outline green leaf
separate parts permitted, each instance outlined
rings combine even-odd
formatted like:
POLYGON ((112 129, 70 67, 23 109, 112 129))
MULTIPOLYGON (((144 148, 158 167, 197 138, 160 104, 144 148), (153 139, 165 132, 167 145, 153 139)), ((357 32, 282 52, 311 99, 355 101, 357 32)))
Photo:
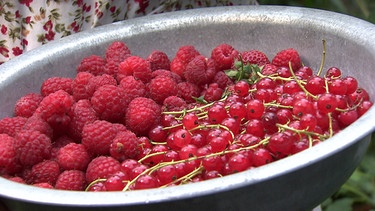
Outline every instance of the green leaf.
POLYGON ((193 99, 198 103, 207 104, 208 103, 204 98, 204 96, 201 96, 197 98, 192 96, 193 99))
POLYGON ((335 201, 327 206, 324 210, 327 211, 352 211, 352 209, 353 199, 349 198, 344 198, 336 200, 335 201))

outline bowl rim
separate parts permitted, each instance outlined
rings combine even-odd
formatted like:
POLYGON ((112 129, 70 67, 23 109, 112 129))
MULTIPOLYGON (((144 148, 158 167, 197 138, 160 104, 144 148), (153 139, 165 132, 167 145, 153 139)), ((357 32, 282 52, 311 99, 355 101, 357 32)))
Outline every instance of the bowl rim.
MULTIPOLYGON (((142 204, 163 202, 212 194, 213 188, 215 192, 226 191, 250 185, 258 182, 265 181, 317 162, 325 158, 333 155, 336 150, 344 149, 357 142, 375 130, 375 123, 370 124, 375 117, 375 110, 374 105, 369 111, 352 124, 329 140, 302 152, 264 166, 216 179, 175 187, 125 192, 86 192, 82 199, 83 192, 44 189, 16 183, 0 177, 1 188, 0 193, 1 197, 36 203, 70 206, 105 206, 142 204), (361 134, 352 133, 350 128, 361 128, 361 134), (317 158, 316 154, 324 155, 317 158)), ((164 21, 167 27, 178 22, 191 22, 191 20, 205 20, 215 17, 215 21, 223 21, 229 17, 233 17, 240 13, 245 14, 242 18, 246 20, 255 20, 260 17, 271 17, 275 22, 279 21, 289 23, 297 21, 308 21, 313 25, 324 25, 327 29, 341 27, 344 34, 356 32, 361 34, 358 41, 367 43, 369 48, 375 49, 375 42, 372 43, 368 40, 375 40, 375 25, 363 20, 346 15, 317 9, 285 6, 239 6, 204 8, 159 14, 131 19, 97 27, 91 30, 77 33, 56 41, 47 44, 11 60, 0 66, 0 84, 13 74, 12 70, 22 69, 35 62, 39 62, 46 57, 67 49, 73 49, 75 45, 92 42, 93 34, 97 35, 95 39, 101 39, 105 32, 115 28, 131 29, 140 25, 148 25, 142 30, 157 30, 152 27, 152 21, 164 21), (308 18, 312 16, 317 18, 313 20, 308 18), (287 12, 289 18, 284 18, 287 12)), ((132 32, 128 32, 130 37, 132 32)))

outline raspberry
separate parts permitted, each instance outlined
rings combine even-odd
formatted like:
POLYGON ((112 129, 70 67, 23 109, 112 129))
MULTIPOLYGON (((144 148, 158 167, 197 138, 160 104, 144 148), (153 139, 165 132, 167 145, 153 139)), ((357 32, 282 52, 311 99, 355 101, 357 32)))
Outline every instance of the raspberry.
POLYGON ((88 84, 91 78, 95 77, 94 76, 93 74, 86 72, 78 72, 72 83, 73 96, 76 101, 80 100, 81 99, 88 99, 91 97, 92 93, 90 93, 87 87, 88 84))
POLYGON ((30 117, 35 111, 39 105, 40 102, 42 101, 43 97, 42 95, 34 93, 30 93, 23 96, 19 99, 17 101, 15 104, 14 111, 15 116, 30 117))
POLYGON ((125 93, 122 87, 113 85, 103 85, 96 90, 93 95, 91 99, 92 108, 95 110, 99 117, 99 119, 108 121, 113 122, 117 122, 121 120, 124 116, 126 108, 128 104, 128 100, 130 100, 125 97, 125 93))
POLYGON ((113 42, 107 48, 105 54, 106 60, 108 61, 112 60, 117 62, 121 62, 125 60, 130 54, 131 56, 131 52, 127 45, 123 42, 117 41, 113 42))
POLYGON ((125 95, 128 99, 130 101, 135 98, 138 97, 145 97, 146 95, 146 86, 141 80, 137 80, 134 76, 126 76, 120 81, 120 85, 123 89, 125 93, 125 95))
POLYGON ((86 176, 84 172, 83 171, 75 170, 65 170, 67 171, 63 171, 58 177, 55 186, 56 189, 65 190, 79 191, 83 191, 85 189, 86 183, 86 176))
POLYGON ((263 75, 271 75, 277 73, 277 71, 278 67, 270 63, 271 64, 265 64, 261 71, 263 75))
POLYGON ((139 97, 134 99, 129 103, 125 118, 125 124, 128 129, 132 130, 135 134, 139 135, 148 134, 149 130, 159 123, 160 119, 161 111, 161 107, 156 102, 151 99, 142 97, 139 97))
POLYGON ((186 69, 186 64, 181 60, 177 58, 174 58, 171 62, 170 66, 171 72, 172 72, 178 75, 182 78, 184 77, 185 67, 186 69))
POLYGON ((197 56, 201 54, 196 50, 194 46, 188 45, 184 45, 186 46, 182 46, 177 50, 175 58, 177 58, 186 64, 188 63, 197 56))
POLYGON ((162 107, 162 111, 180 111, 187 107, 187 104, 185 100, 179 97, 175 96, 168 96, 163 102, 162 107))
POLYGON ((50 160, 46 160, 36 164, 32 167, 30 172, 25 179, 28 184, 43 183, 48 183, 53 186, 54 186, 57 179, 60 173, 60 169, 59 165, 56 161, 50 160))
POLYGON ((193 83, 198 85, 203 85, 209 83, 213 79, 216 74, 214 61, 212 59, 204 57, 205 56, 196 56, 192 61, 187 64, 186 69, 184 73, 184 77, 185 77, 187 82, 193 83))
POLYGON ((112 123, 102 120, 97 120, 93 122, 87 124, 83 127, 82 134, 82 144, 87 148, 88 152, 94 155, 109 155, 109 148, 112 141, 116 134, 116 132, 113 127, 112 123))
POLYGON ((83 144, 73 143, 69 143, 58 151, 57 157, 57 161, 62 169, 67 170, 80 170, 84 171, 90 161, 90 157, 88 152, 83 144))
POLYGON ((287 48, 289 49, 285 49, 277 53, 275 57, 272 60, 272 64, 277 66, 280 67, 284 67, 289 68, 289 62, 291 62, 291 66, 294 71, 297 71, 302 65, 301 60, 299 54, 296 50, 292 48, 287 48))
POLYGON ((234 84, 233 83, 233 82, 224 71, 218 71, 215 75, 212 82, 215 83, 217 83, 220 88, 224 89, 229 86, 234 84))
POLYGON ((187 103, 191 103, 195 102, 195 99, 192 97, 199 97, 201 91, 199 87, 195 84, 187 82, 181 82, 180 84, 179 82, 177 86, 178 90, 178 96, 185 100, 187 103))
POLYGON ((224 90, 219 87, 217 83, 211 83, 207 89, 201 94, 204 96, 204 100, 206 100, 208 102, 213 102, 221 99, 222 94, 223 96, 224 90))
POLYGON ((106 62, 103 58, 97 55, 90 55, 90 56, 83 58, 77 68, 77 72, 88 72, 94 75, 100 75, 104 73, 105 66, 106 62))
POLYGON ((242 60, 244 63, 248 63, 253 64, 260 66, 264 66, 265 64, 269 64, 270 62, 268 58, 263 52, 256 50, 251 50, 249 51, 245 51, 241 53, 242 60))
POLYGON ((145 83, 149 82, 151 78, 152 72, 150 62, 140 57, 136 56, 130 56, 122 62, 120 63, 118 69, 119 67, 117 78, 118 81, 120 81, 126 76, 132 75, 136 78, 140 80, 145 83))
POLYGON ((61 148, 71 143, 75 143, 72 138, 71 138, 66 135, 62 135, 54 140, 52 144, 51 155, 51 160, 57 160, 57 155, 61 148))
POLYGON ((24 125, 27 121, 27 118, 19 116, 15 117, 6 117, 0 120, 0 134, 4 133, 14 137, 19 130, 21 130, 24 125))
POLYGON ((16 176, 7 178, 9 180, 14 181, 12 182, 17 182, 22 184, 26 184, 26 183, 23 178, 18 176, 16 176))
POLYGON ((83 99, 84 100, 80 100, 73 105, 72 107, 71 120, 69 125, 68 132, 71 137, 76 140, 80 140, 82 137, 82 130, 85 124, 94 122, 94 121, 99 119, 95 110, 93 109, 91 104, 89 100, 83 99))
POLYGON ((50 94, 59 90, 63 90, 70 94, 72 94, 72 84, 73 80, 72 78, 58 77, 53 77, 46 79, 42 84, 41 88, 41 92, 42 96, 46 96, 50 94))
POLYGON ((136 135, 133 132, 129 131, 120 131, 122 132, 118 132, 116 136, 113 140, 110 146, 110 155, 121 162, 126 159, 129 158, 135 158, 139 152, 138 152, 137 148, 138 144, 138 139, 136 135))
POLYGON ((58 136, 60 134, 67 130, 68 126, 70 122, 70 118, 69 114, 71 111, 71 106, 73 105, 74 101, 73 97, 63 90, 59 90, 43 98, 39 106, 35 112, 36 114, 40 115, 41 118, 45 120, 50 124, 54 131, 54 135, 58 136))
POLYGON ((104 85, 117 85, 117 83, 116 79, 112 76, 107 74, 102 74, 104 75, 95 76, 89 79, 86 89, 88 91, 90 98, 94 92, 100 87, 104 85))
POLYGON ((29 118, 28 118, 26 122, 23 126, 22 129, 25 130, 36 130, 46 135, 50 138, 53 138, 53 130, 51 126, 43 119, 38 115, 34 115, 29 118))
POLYGON ((38 131, 34 130, 21 130, 16 134, 15 138, 14 147, 15 147, 17 156, 20 162, 24 166, 31 166, 42 161, 51 157, 51 150, 52 146, 50 138, 44 134, 38 131))
POLYGON ((158 69, 152 72, 152 78, 154 78, 160 76, 167 76, 172 78, 177 82, 175 83, 179 83, 182 82, 182 78, 179 75, 174 72, 168 70, 162 69, 158 69))
POLYGON ((151 70, 154 71, 160 69, 170 70, 170 61, 166 53, 161 51, 155 50, 147 57, 147 59, 150 63, 151 67, 151 70))
POLYGON ((120 162, 112 157, 106 156, 100 156, 95 158, 89 163, 89 164, 86 171, 86 180, 89 184, 95 180, 100 178, 105 179, 111 176, 115 173, 121 170, 121 166, 120 162))
POLYGON ((54 189, 54 188, 51 184, 44 182, 42 183, 38 183, 32 184, 33 186, 41 188, 54 189))
POLYGON ((0 134, 0 171, 1 175, 6 174, 13 174, 19 171, 21 167, 17 159, 16 152, 14 146, 14 138, 6 134, 0 134))
POLYGON ((237 57, 238 53, 239 52, 230 45, 225 43, 224 43, 217 46, 213 49, 211 53, 211 57, 214 61, 216 68, 217 71, 230 69, 232 67, 234 59, 237 57))
POLYGON ((177 51, 175 56, 172 60, 170 66, 170 70, 175 73, 182 77, 184 76, 185 69, 187 64, 193 59, 200 54, 195 48, 196 47, 189 45, 185 45, 187 46, 181 46, 177 51))
POLYGON ((62 90, 59 90, 43 98, 43 99, 39 105, 35 113, 40 115, 43 119, 48 121, 56 115, 64 115, 69 113, 72 105, 73 105, 74 101, 73 97, 66 92, 62 90))
POLYGON ((148 86, 149 88, 149 92, 151 99, 160 104, 162 104, 165 98, 169 97, 170 96, 176 95, 178 91, 177 84, 173 78, 166 76, 159 76, 157 77, 152 79, 149 84, 148 86))

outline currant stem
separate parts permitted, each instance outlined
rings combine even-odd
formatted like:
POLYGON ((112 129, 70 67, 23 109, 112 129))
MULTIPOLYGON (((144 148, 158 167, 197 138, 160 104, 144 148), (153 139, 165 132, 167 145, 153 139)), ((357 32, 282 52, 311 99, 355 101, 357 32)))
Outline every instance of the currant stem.
POLYGON ((105 182, 106 180, 107 179, 100 178, 98 179, 97 179, 91 182, 85 189, 85 191, 87 191, 95 184, 101 182, 105 182))
POLYGON ((318 97, 312 94, 307 90, 306 89, 302 84, 300 79, 298 79, 294 73, 293 68, 292 70, 291 62, 289 62, 289 69, 291 73, 293 78, 297 83, 300 88, 304 91, 307 96, 311 96, 313 99, 317 99, 318 97))
POLYGON ((323 39, 322 41, 323 43, 323 48, 322 57, 321 64, 319 70, 317 74, 317 76, 320 76, 321 72, 322 73, 325 62, 326 50, 326 40, 323 39))

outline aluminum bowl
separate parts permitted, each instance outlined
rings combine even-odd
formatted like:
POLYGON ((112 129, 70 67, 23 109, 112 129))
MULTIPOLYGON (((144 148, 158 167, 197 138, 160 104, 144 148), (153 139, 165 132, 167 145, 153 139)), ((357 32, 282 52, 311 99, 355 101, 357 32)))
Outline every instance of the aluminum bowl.
MULTIPOLYGON (((271 59, 278 50, 290 47, 298 49, 305 63, 315 69, 319 67, 323 50, 322 39, 327 40, 326 68, 332 66, 340 67, 345 75, 355 76, 363 87, 367 89, 372 99, 375 99, 375 70, 375 26, 367 22, 345 15, 319 10, 294 7, 272 6, 238 6, 188 10, 143 17, 98 27, 90 31, 82 32, 48 44, 24 54, 0 66, 0 118, 11 115, 12 107, 18 98, 27 93, 38 91, 43 80, 52 76, 74 76, 76 67, 84 56, 95 54, 103 55, 106 48, 112 41, 123 40, 136 55, 145 56, 155 49, 163 50, 172 58, 180 45, 193 44, 203 55, 209 55, 213 47, 224 42, 232 45, 239 50, 258 49, 264 51, 271 59)), ((297 154, 262 167, 212 180, 175 187, 127 192, 80 192, 43 189, 16 183, 0 178, 0 197, 11 210, 38 210, 42 209, 65 210, 95 209, 100 210, 220 210, 311 210, 336 191, 348 179, 360 162, 369 144, 371 134, 374 130, 375 108, 373 107, 357 121, 338 134, 321 144, 297 154)))

